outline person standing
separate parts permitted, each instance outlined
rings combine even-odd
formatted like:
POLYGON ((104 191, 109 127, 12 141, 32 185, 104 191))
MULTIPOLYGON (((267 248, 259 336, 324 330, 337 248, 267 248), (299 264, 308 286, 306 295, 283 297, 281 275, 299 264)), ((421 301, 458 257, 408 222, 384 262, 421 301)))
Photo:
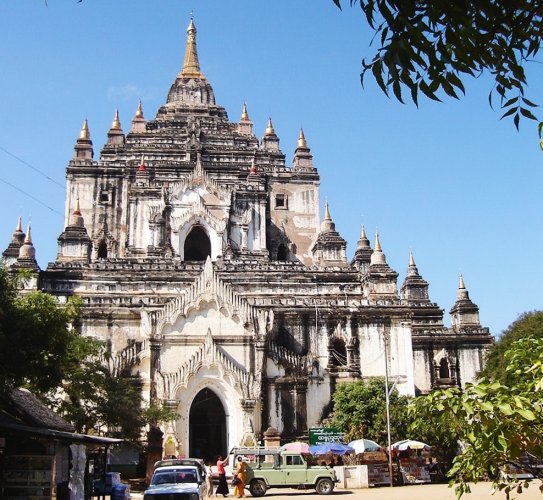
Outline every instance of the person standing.
POLYGON ((228 459, 223 460, 222 456, 220 454, 217 458, 217 470, 219 478, 219 483, 215 494, 217 495, 222 494, 224 498, 229 494, 229 490, 228 485, 226 479, 226 474, 224 466, 228 463, 228 459))
POLYGON ((213 494, 214 486, 213 482, 213 478, 211 466, 211 461, 207 461, 209 462, 205 462, 206 477, 208 484, 208 495, 210 498, 213 494))
POLYGON ((246 472, 247 464, 243 460, 241 456, 237 456, 237 464, 235 476, 239 480, 235 486, 234 493, 238 498, 243 498, 245 495, 244 489, 245 491, 246 476, 246 472))

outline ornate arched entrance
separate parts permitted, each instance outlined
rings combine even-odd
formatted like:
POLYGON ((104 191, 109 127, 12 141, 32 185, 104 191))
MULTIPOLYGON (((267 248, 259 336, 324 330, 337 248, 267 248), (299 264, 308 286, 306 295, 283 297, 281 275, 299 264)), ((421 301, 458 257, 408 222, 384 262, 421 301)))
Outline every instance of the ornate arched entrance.
POLYGON ((199 225, 197 225, 192 228, 185 241, 184 246, 184 261, 205 261, 209 255, 211 257, 211 243, 207 233, 203 227, 199 225))
POLYGON ((218 455, 226 456, 227 452, 227 440, 226 417, 223 405, 217 395, 211 389, 205 388, 198 393, 194 399, 190 408, 189 425, 189 456, 197 458, 202 458, 205 460, 215 460, 218 455))

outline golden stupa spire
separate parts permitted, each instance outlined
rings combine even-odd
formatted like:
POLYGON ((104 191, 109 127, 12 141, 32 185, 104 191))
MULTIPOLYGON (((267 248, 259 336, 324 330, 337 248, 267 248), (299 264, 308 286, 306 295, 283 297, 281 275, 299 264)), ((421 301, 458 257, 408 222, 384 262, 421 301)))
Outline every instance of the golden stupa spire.
POLYGON ((307 144, 303 130, 303 128, 300 128, 300 130, 297 145, 298 148, 303 148, 307 149, 307 144))
POLYGON ((22 218, 23 217, 19 216, 16 229, 16 232, 22 232, 22 218))
POLYGON ((85 119, 82 126, 79 137, 81 139, 86 139, 86 140, 90 139, 90 134, 88 126, 88 121, 89 120, 85 119))
POLYGON ((142 107, 141 98, 138 103, 137 112, 136 110, 135 118, 144 118, 142 107))
POLYGON ((116 109, 114 117, 111 128, 113 130, 121 130, 121 126, 120 122, 118 109, 116 109))
POLYGON ((269 117, 266 129, 265 130, 265 136, 270 136, 275 135, 275 133, 272 122, 271 117, 269 117))
POLYGON ((31 245, 32 245, 31 228, 30 222, 27 227, 27 232, 25 236, 24 244, 31 245))
POLYGON ((250 120, 247 109, 246 103, 244 102, 241 116, 240 121, 250 121, 250 120))
POLYGON ((329 221, 331 220, 331 216, 329 210, 328 202, 326 199, 325 204, 325 211, 324 220, 329 221))
POLYGON ((186 48, 182 70, 180 76, 185 77, 190 77, 203 78, 202 72, 201 74, 196 46, 196 30, 192 17, 187 30, 187 41, 186 48))
POLYGON ((381 243, 380 245, 379 235, 377 231, 375 234, 375 241, 374 248, 376 252, 382 252, 381 243))

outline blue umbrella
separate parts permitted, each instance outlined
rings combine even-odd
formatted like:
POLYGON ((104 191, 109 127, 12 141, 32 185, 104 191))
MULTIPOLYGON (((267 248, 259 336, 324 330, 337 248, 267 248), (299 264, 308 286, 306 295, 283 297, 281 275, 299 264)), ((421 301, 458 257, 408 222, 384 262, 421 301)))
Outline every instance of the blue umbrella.
POLYGON ((323 444, 314 445, 309 447, 309 452, 313 455, 323 455, 331 453, 337 455, 342 455, 354 452, 354 448, 344 444, 337 442, 328 442, 323 444))

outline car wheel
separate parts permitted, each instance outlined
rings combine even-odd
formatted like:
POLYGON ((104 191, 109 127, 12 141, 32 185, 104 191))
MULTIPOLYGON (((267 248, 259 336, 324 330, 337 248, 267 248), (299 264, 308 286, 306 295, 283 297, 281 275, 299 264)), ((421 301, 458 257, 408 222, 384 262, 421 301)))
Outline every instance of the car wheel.
POLYGON ((263 480, 257 479, 255 479, 250 483, 249 490, 252 496, 255 497, 260 497, 265 495, 267 489, 266 484, 263 480))
POLYGON ((315 489, 318 494, 325 495, 331 494, 334 488, 334 485, 332 481, 328 479, 320 479, 316 484, 315 489))

